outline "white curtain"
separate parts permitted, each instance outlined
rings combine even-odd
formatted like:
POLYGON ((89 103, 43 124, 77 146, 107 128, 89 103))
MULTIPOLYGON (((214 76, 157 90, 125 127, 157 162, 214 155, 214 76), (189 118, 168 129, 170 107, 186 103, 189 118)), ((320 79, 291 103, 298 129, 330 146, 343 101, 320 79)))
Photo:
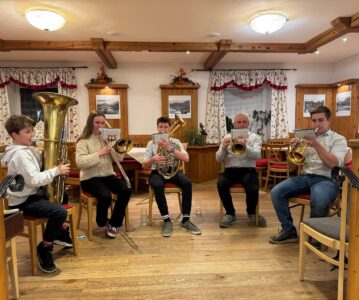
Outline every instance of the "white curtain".
POLYGON ((226 133, 226 127, 224 105, 224 90, 228 87, 235 87, 246 91, 250 91, 258 88, 266 84, 270 86, 272 90, 272 101, 271 108, 272 112, 271 127, 271 137, 288 137, 288 131, 287 109, 286 100, 287 78, 285 70, 261 70, 239 71, 232 70, 226 71, 211 71, 209 82, 209 89, 206 108, 206 128, 208 133, 207 140, 210 143, 219 143, 226 133))
MULTIPOLYGON (((12 82, 26 88, 35 89, 41 89, 55 87, 59 87, 59 92, 71 97, 75 98, 77 86, 74 70, 71 68, 0 68, 0 100, 1 104, 0 113, 0 120, 3 124, 10 115, 9 102, 7 90, 6 86, 12 82)), ((75 108, 71 108, 67 117, 67 123, 69 130, 69 141, 75 141, 79 135, 79 131, 77 107, 75 108)), ((3 125, 0 130, 0 142, 8 145, 11 139, 2 133, 4 130, 3 125)))
POLYGON ((7 87, 6 85, 2 87, 0 87, 0 122, 3 126, 0 126, 0 144, 4 144, 6 145, 11 144, 12 140, 10 136, 8 134, 4 126, 5 123, 10 114, 9 102, 8 95, 7 87))

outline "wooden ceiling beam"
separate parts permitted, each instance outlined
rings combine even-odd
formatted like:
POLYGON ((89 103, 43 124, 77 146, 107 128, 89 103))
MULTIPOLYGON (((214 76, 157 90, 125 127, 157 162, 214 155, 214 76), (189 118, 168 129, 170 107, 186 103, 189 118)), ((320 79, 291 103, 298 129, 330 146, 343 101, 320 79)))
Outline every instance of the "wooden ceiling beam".
POLYGON ((307 53, 311 53, 315 51, 320 47, 348 33, 359 32, 359 13, 358 13, 350 17, 339 17, 335 19, 331 22, 332 28, 331 28, 316 36, 310 40, 305 43, 305 47, 303 54, 307 53))
POLYGON ((232 42, 232 40, 220 40, 217 51, 212 52, 206 60, 204 64, 204 69, 207 70, 212 70, 227 53, 228 53, 228 49, 230 49, 232 42))
POLYGON ((104 40, 101 38, 92 38, 91 41, 93 49, 101 59, 108 69, 116 69, 117 67, 117 63, 115 59, 110 51, 106 49, 104 40))
POLYGON ((22 51, 30 51, 34 50, 39 51, 93 51, 92 43, 87 41, 42 41, 28 40, 30 41, 24 40, 3 40, 0 46, 0 51, 11 51, 15 50, 22 51))
POLYGON ((304 44, 302 43, 232 43, 230 48, 227 52, 243 52, 272 53, 298 53, 304 50, 304 44))

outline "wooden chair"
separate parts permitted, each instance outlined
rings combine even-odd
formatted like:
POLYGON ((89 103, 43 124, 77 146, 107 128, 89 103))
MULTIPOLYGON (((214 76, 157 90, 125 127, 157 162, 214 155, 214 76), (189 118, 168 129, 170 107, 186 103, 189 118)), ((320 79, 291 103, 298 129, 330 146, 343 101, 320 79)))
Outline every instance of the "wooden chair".
MULTIPOLYGON (((230 192, 231 194, 236 193, 240 193, 245 194, 245 190, 242 184, 238 183, 236 183, 230 187, 230 192)), ((259 226, 259 201, 256 207, 256 214, 255 212, 256 218, 256 226, 259 226)), ((222 202, 220 198, 220 211, 219 215, 220 221, 224 214, 224 208, 222 202)), ((225 168, 224 165, 223 161, 222 160, 221 165, 220 172, 223 173, 225 168)))
POLYGON ((7 254, 6 256, 7 260, 10 279, 14 299, 18 299, 19 297, 18 269, 17 266, 16 243, 16 236, 23 231, 23 215, 19 212, 8 215, 5 215, 4 223, 5 233, 5 246, 7 254))
POLYGON ((289 144, 282 143, 284 144, 265 144, 264 147, 266 152, 267 164, 267 173, 265 187, 265 191, 267 191, 268 184, 269 180, 273 180, 274 184, 276 184, 277 179, 283 180, 289 178, 290 174, 294 169, 294 168, 290 166, 287 159, 289 150, 289 144))
POLYGON ((321 258, 339 268, 338 279, 338 299, 343 299, 344 279, 345 251, 349 245, 347 226, 347 209, 349 198, 348 187, 349 183, 347 178, 343 184, 342 203, 340 218, 336 217, 312 218, 306 220, 300 224, 300 235, 299 258, 299 276, 300 280, 304 280, 305 260, 305 249, 308 249, 321 258), (310 237, 318 241, 325 246, 335 249, 339 251, 339 261, 336 260, 328 256, 323 252, 313 246, 309 241, 309 237, 310 237))
MULTIPOLYGON (((46 224, 48 220, 47 218, 37 218, 30 216, 24 216, 24 226, 27 228, 27 232, 19 235, 29 238, 31 266, 32 275, 36 275, 38 269, 37 258, 37 245, 38 241, 37 236, 37 226, 41 226, 43 233, 46 224)), ((78 253, 77 237, 76 214, 76 207, 68 205, 63 205, 67 210, 68 220, 66 221, 69 225, 71 235, 73 244, 73 252, 76 257, 78 253)))
MULTIPOLYGON (((82 191, 80 193, 80 198, 79 213, 77 221, 77 228, 79 228, 82 214, 82 209, 85 204, 87 207, 87 232, 88 240, 92 242, 93 232, 93 219, 94 209, 96 205, 97 201, 97 199, 90 194, 82 191)), ((129 231, 129 216, 128 207, 127 205, 125 212, 125 227, 126 231, 129 231)), ((110 207, 111 211, 112 213, 113 211, 113 203, 118 200, 117 199, 117 195, 113 194, 112 195, 112 202, 110 207)))
MULTIPOLYGON (((169 193, 176 193, 178 198, 178 202, 182 214, 182 192, 181 188, 176 185, 172 183, 166 183, 164 187, 164 191, 166 194, 169 193)), ((153 215, 152 209, 154 197, 154 191, 150 185, 149 187, 149 206, 148 219, 148 223, 151 227, 152 223, 152 213, 153 215)), ((182 170, 184 174, 185 172, 185 165, 183 161, 182 163, 182 170)), ((188 143, 182 143, 184 149, 187 149, 188 143)))
POLYGON ((139 183, 140 180, 145 180, 147 182, 149 177, 151 173, 151 169, 136 169, 135 172, 135 191, 136 195, 138 193, 139 183))

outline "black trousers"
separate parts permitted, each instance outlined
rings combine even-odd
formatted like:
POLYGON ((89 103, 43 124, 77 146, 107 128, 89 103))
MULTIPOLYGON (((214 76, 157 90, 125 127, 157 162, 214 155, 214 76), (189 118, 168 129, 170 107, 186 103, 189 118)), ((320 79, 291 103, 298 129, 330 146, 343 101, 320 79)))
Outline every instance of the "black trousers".
POLYGON ((12 206, 11 208, 18 208, 23 211, 24 215, 26 215, 38 218, 49 218, 43 235, 43 239, 48 242, 53 242, 61 232, 63 229, 63 223, 65 222, 67 215, 67 210, 62 206, 51 202, 47 199, 36 194, 28 197, 28 198, 25 202, 21 204, 16 206, 12 206))
POLYGON ((154 169, 151 173, 149 180, 149 183, 154 190, 156 202, 160 212, 161 216, 165 216, 169 214, 168 209, 167 203, 164 191, 164 185, 169 182, 175 184, 182 189, 182 216, 190 216, 192 201, 192 184, 190 180, 184 173, 180 171, 172 178, 167 180, 155 170, 154 169))
POLYGON ((111 217, 109 221, 109 224, 114 227, 121 227, 122 225, 125 214, 125 210, 129 201, 131 194, 131 189, 128 188, 125 181, 115 176, 109 176, 105 177, 95 177, 87 180, 81 181, 81 187, 83 191, 89 193, 97 199, 97 208, 96 219, 97 225, 101 227, 106 225, 108 221, 108 210, 111 204, 112 198, 111 193, 116 194, 118 197, 111 217))
POLYGON ((224 173, 220 174, 217 183, 217 187, 220 198, 226 211, 226 214, 233 215, 235 214, 235 210, 233 204, 232 197, 230 193, 230 188, 233 184, 237 183, 241 183, 245 189, 246 195, 247 214, 255 214, 257 203, 258 205, 259 193, 259 187, 258 176, 255 168, 226 168, 224 173))

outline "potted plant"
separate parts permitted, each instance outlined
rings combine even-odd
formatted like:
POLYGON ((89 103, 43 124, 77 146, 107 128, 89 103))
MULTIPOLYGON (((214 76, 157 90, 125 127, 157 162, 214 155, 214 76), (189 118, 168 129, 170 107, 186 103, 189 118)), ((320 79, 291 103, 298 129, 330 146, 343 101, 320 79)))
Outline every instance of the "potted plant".
POLYGON ((201 133, 198 129, 198 128, 191 126, 192 127, 188 127, 184 133, 184 141, 187 142, 189 146, 204 146, 206 143, 206 136, 202 134, 201 133))
POLYGON ((170 75, 173 77, 172 84, 175 85, 198 85, 185 76, 186 74, 186 73, 183 68, 180 68, 179 72, 178 70, 179 75, 177 76, 170 75))

